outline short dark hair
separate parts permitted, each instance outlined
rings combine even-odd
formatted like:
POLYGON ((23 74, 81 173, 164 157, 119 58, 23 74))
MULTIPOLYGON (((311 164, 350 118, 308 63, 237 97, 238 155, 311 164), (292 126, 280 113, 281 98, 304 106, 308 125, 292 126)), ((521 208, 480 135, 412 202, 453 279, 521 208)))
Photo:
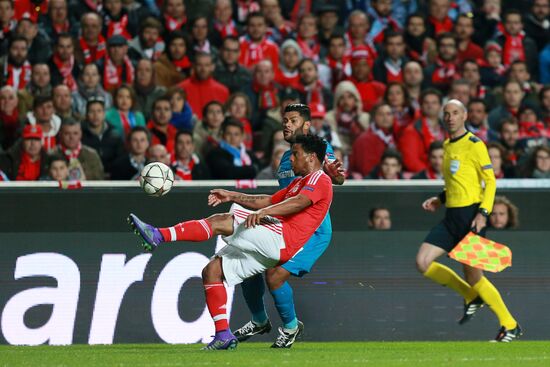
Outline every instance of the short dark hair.
POLYGON ((222 48, 223 46, 227 40, 239 43, 240 42, 238 38, 236 36, 228 35, 230 36, 226 36, 223 40, 222 44, 222 48))
POLYGON ((216 105, 220 106, 223 112, 225 111, 224 108, 223 104, 221 102, 214 100, 209 102, 203 107, 202 113, 203 117, 204 120, 205 115, 206 117, 208 111, 211 106, 216 105))
POLYGON ((384 206, 377 206, 372 208, 369 211, 369 220, 373 220, 375 215, 377 211, 384 210, 388 211, 389 214, 390 212, 389 208, 388 208, 384 206))
POLYGON ((152 109, 153 110, 155 109, 157 104, 162 101, 166 102, 171 105, 171 100, 169 96, 164 95, 159 97, 153 102, 152 109))
POLYGON ((143 34, 144 30, 148 28, 152 28, 156 29, 160 32, 162 32, 163 27, 159 20, 151 16, 147 16, 140 24, 139 34, 143 34))
POLYGON ((438 97, 440 103, 441 105, 443 101, 443 97, 442 93, 438 90, 434 88, 428 88, 421 92, 419 100, 421 104, 422 104, 427 95, 434 95, 438 97))
POLYGON ((238 120, 230 116, 229 116, 225 118, 223 124, 222 122, 221 131, 223 135, 229 127, 235 127, 239 128, 241 132, 244 132, 244 127, 242 123, 238 120))
POLYGON ((33 109, 35 109, 40 106, 46 103, 51 102, 53 103, 53 99, 51 95, 39 95, 35 97, 33 103, 33 109))
POLYGON ((384 152, 380 160, 380 164, 381 163, 386 159, 389 158, 393 158, 397 160, 401 166, 403 163, 402 159, 402 155, 398 150, 391 148, 387 148, 384 152))
POLYGON ((56 40, 55 41, 55 46, 58 46, 59 44, 60 39, 70 39, 72 43, 73 42, 73 38, 70 33, 64 32, 58 35, 56 40))
POLYGON ((149 130, 144 126, 134 126, 130 131, 128 134, 127 139, 127 140, 129 143, 132 137, 135 133, 142 132, 146 134, 149 144, 151 141, 151 136, 149 130))
POLYGON ((191 130, 185 129, 181 129, 183 130, 178 130, 175 136, 175 142, 177 142, 177 141, 181 135, 187 135, 191 137, 192 141, 194 140, 193 137, 193 132, 191 130))
POLYGON ((9 42, 9 46, 8 50, 15 42, 21 41, 25 42, 28 47, 29 42, 24 36, 20 35, 15 35, 11 37, 9 42))
POLYGON ((48 168, 49 169, 53 163, 57 161, 61 161, 65 163, 68 167, 69 163, 69 162, 65 155, 58 153, 52 153, 48 158, 47 164, 48 168))
POLYGON ((300 144, 303 150, 307 153, 314 153, 318 159, 320 163, 323 163, 325 158, 327 145, 324 139, 316 135, 307 134, 309 135, 299 135, 296 137, 295 144, 300 144))
POLYGON ((437 140, 435 141, 434 141, 429 145, 428 154, 431 154, 433 151, 443 149, 443 142, 441 141, 437 140))
POLYGON ((335 33, 332 33, 329 38, 329 45, 331 41, 335 39, 342 39, 345 43, 345 35, 343 33, 339 32, 335 33))
POLYGON ((468 107, 469 109, 472 104, 481 103, 484 107, 484 108, 487 113, 487 104, 484 99, 477 97, 473 98, 471 98, 468 103, 467 107, 468 107))
POLYGON ((290 104, 285 107, 284 113, 293 112, 298 112, 300 116, 305 120, 303 121, 311 121, 311 112, 310 108, 306 105, 301 103, 297 103, 293 104, 290 104))
POLYGON ((437 48, 440 48, 440 45, 443 39, 452 39, 454 42, 456 47, 458 43, 456 37, 453 33, 449 32, 444 32, 437 35, 436 40, 436 44, 437 48))
POLYGON ((256 17, 259 18, 261 18, 265 21, 263 22, 267 22, 265 17, 263 13, 259 11, 256 11, 249 13, 247 17, 246 18, 246 25, 248 25, 251 19, 256 17))
POLYGON ((519 124, 516 118, 512 117, 506 117, 502 119, 498 128, 498 133, 502 132, 502 129, 505 124, 515 125, 519 127, 519 124))
POLYGON ((400 37, 404 40, 404 36, 402 32, 400 31, 396 31, 390 28, 387 28, 384 32, 384 37, 383 44, 386 45, 388 44, 388 40, 391 38, 400 37))
POLYGON ((517 15, 519 16, 521 21, 523 22, 522 15, 521 11, 520 11, 517 9, 509 9, 504 12, 502 19, 504 23, 506 22, 509 15, 517 15))

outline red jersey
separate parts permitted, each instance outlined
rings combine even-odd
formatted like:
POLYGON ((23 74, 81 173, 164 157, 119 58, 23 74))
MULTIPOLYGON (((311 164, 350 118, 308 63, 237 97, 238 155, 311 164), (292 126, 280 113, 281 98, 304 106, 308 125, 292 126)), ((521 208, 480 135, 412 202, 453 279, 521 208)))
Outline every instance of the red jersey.
POLYGON ((283 217, 277 217, 282 223, 285 248, 281 249, 280 262, 283 263, 287 261, 297 252, 301 249, 321 224, 325 218, 331 205, 333 195, 332 184, 330 177, 320 169, 303 177, 296 178, 290 185, 272 195, 272 204, 277 204, 289 198, 294 197, 300 194, 304 195, 312 201, 312 205, 297 213, 283 217))
POLYGON ((249 69, 261 61, 267 59, 271 61, 274 71, 279 70, 279 49, 276 43, 264 37, 264 39, 259 43, 252 42, 247 35, 240 38, 240 51, 239 64, 249 69))

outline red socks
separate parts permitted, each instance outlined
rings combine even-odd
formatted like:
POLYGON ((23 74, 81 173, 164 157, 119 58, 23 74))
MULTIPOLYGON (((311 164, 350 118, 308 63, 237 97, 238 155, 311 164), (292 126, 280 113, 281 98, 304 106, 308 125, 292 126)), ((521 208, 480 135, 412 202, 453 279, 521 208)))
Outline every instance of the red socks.
POLYGON ((213 283, 209 284, 204 284, 205 289, 206 301, 209 311, 215 324, 215 331, 217 332, 229 329, 227 310, 226 311, 227 295, 226 290, 223 283, 213 283))
POLYGON ((193 220, 180 223, 172 227, 160 228, 159 229, 163 237, 166 242, 183 241, 188 241, 199 242, 209 240, 212 236, 212 228, 206 220, 202 219, 203 220, 193 220))

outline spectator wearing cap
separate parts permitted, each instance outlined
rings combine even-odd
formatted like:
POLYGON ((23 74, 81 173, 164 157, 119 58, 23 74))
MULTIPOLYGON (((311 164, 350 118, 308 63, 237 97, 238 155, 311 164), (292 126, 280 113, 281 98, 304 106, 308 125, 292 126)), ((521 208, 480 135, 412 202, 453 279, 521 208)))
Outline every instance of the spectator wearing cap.
POLYGON ((136 66, 136 76, 134 84, 134 90, 136 94, 136 109, 142 112, 146 119, 150 118, 152 111, 154 102, 166 93, 166 88, 162 86, 157 85, 155 72, 153 62, 148 59, 140 59, 136 66))
POLYGON ((360 178, 368 176, 380 161, 384 152, 388 148, 395 148, 395 142, 393 132, 394 117, 390 106, 386 103, 382 102, 374 107, 372 111, 373 120, 368 130, 365 131, 354 141, 350 157, 350 170, 353 176, 360 178))
POLYGON ((104 59, 102 59, 97 62, 103 81, 103 86, 105 90, 112 93, 113 90, 125 83, 130 85, 133 83, 135 74, 135 69, 128 55, 128 44, 126 38, 120 35, 116 35, 108 39, 107 44, 107 52, 104 59))
POLYGON ((59 134, 59 144, 54 153, 63 154, 69 162, 69 180, 76 180, 80 181, 89 180, 104 180, 104 168, 98 153, 92 148, 82 144, 82 128, 80 122, 73 119, 66 119, 61 126, 59 134))
POLYGON ((428 152, 431 143, 435 141, 444 141, 446 137, 443 124, 439 116, 442 104, 442 95, 436 90, 432 89, 428 89, 422 92, 420 103, 421 108, 421 116, 418 120, 404 128, 398 139, 397 145, 399 150, 403 155, 403 165, 406 171, 416 173, 428 168, 428 152))
POLYGON ((303 57, 302 51, 297 42, 292 39, 286 39, 280 47, 280 59, 279 68, 275 72, 275 79, 282 87, 286 88, 288 87, 296 89, 300 87, 300 76, 298 67, 303 57))
POLYGON ((453 81, 460 78, 460 76, 457 61, 457 41, 454 35, 450 33, 440 33, 437 37, 436 41, 437 49, 437 57, 434 63, 427 66, 424 70, 424 79, 427 85, 431 87, 436 88, 443 94, 447 93, 453 81))
POLYGON ((58 36, 54 48, 54 53, 48 63, 51 75, 51 82, 54 87, 60 84, 64 84, 73 92, 78 89, 77 80, 80 68, 75 58, 73 40, 69 34, 65 33, 58 36))
POLYGON ((106 117, 107 122, 112 125, 121 136, 125 136, 129 133, 131 129, 137 126, 146 126, 146 121, 142 113, 136 110, 137 103, 134 90, 129 85, 124 84, 116 89, 113 94, 113 107, 107 110, 106 117))
POLYGON ((351 62, 352 68, 352 76, 350 80, 355 86, 360 93, 364 112, 369 112, 373 106, 381 100, 385 92, 386 86, 379 82, 372 79, 371 71, 373 63, 372 54, 365 48, 359 48, 352 52, 352 58, 351 62))
POLYGON ((207 166, 196 151, 192 132, 188 130, 181 130, 177 132, 175 140, 175 155, 173 159, 172 167, 176 180, 203 180, 210 179, 210 173, 207 166))
POLYGON ((189 104, 199 119, 202 118, 202 112, 205 105, 209 102, 213 100, 217 101, 221 103, 225 103, 229 95, 229 90, 222 84, 218 82, 212 77, 215 67, 211 54, 199 53, 195 56, 195 62, 193 66, 193 72, 192 76, 188 78, 178 85, 187 93, 189 104))
POLYGON ((106 174, 111 175, 114 161, 125 154, 123 140, 120 134, 116 132, 114 128, 105 121, 105 102, 99 97, 91 97, 87 103, 87 110, 85 114, 85 119, 82 125, 82 144, 94 149, 100 157, 106 174))
POLYGON ((137 180, 141 171, 147 162, 146 155, 148 149, 150 145, 150 134, 146 127, 142 126, 135 126, 130 131, 126 138, 126 144, 128 148, 128 153, 123 155, 114 161, 112 165, 111 178, 113 180, 137 180))
POLYGON ((487 42, 484 48, 484 59, 480 61, 480 66, 481 83, 491 88, 502 85, 505 80, 507 68, 502 63, 502 48, 497 42, 487 42))
POLYGON ((324 86, 320 79, 318 65, 311 59, 306 58, 301 61, 298 67, 300 76, 300 84, 299 91, 301 95, 301 102, 306 105, 313 104, 323 104, 328 106, 332 106, 332 94, 330 90, 324 87, 324 86))
MULTIPOLYGON (((81 37, 79 38, 77 50, 75 52, 79 64, 86 64, 102 60, 106 54, 106 41, 101 33, 102 29, 102 19, 96 11, 95 10, 81 14, 80 22, 81 26, 81 37)), ((73 11, 71 14, 75 14, 73 11)))
POLYGON ((227 87, 231 93, 244 90, 244 87, 250 83, 252 79, 252 74, 248 69, 239 64, 240 47, 238 38, 231 36, 227 36, 222 43, 217 64, 213 75, 216 80, 227 87))
POLYGON ((174 147, 177 130, 170 122, 172 115, 171 103, 169 97, 159 97, 153 104, 153 109, 151 119, 148 123, 147 127, 151 133, 151 145, 155 145, 160 144, 166 147, 169 154, 174 155, 174 147))
POLYGON ((458 50, 457 59, 459 63, 469 59, 472 60, 479 60, 483 59, 483 49, 471 40, 474 33, 474 20, 472 14, 460 14, 458 17, 454 26, 454 32, 456 33, 458 42, 458 50))
POLYGON ((244 130, 242 124, 238 121, 228 116, 224 122, 221 129, 222 133, 222 139, 219 143, 219 146, 211 150, 206 159, 208 165, 214 179, 251 179, 255 178, 258 172, 258 163, 253 153, 247 150, 243 143, 244 137, 244 130))
POLYGON ((4 172, 9 180, 26 181, 35 181, 46 172, 46 154, 42 149, 42 129, 40 125, 26 125, 23 130, 22 135, 22 139, 11 147, 8 151, 0 156, 0 172, 4 172))
POLYGON ((363 111, 363 103, 359 92, 353 83, 349 81, 343 81, 337 86, 335 91, 333 109, 328 112, 325 118, 331 128, 332 131, 336 132, 341 143, 341 148, 346 155, 351 152, 352 145, 356 138, 364 131, 368 129, 370 119, 369 114, 363 111))
POLYGON ((105 110, 111 108, 113 102, 111 94, 105 91, 102 86, 98 67, 95 63, 91 63, 84 65, 77 82, 78 84, 78 90, 71 93, 72 100, 73 114, 81 120, 86 114, 87 102, 91 99, 100 99, 104 101, 105 110))
POLYGON ((0 57, 0 65, 2 73, 0 75, 0 86, 8 85, 13 87, 17 90, 23 90, 31 82, 31 65, 28 59, 28 40, 22 36, 13 36, 10 41, 7 55, 0 57))
POLYGON ((187 53, 189 46, 189 42, 185 34, 180 31, 174 31, 167 36, 167 45, 165 51, 156 62, 154 66, 158 85, 168 88, 182 81, 190 75, 192 65, 187 53))
POLYGON ((218 48, 222 47, 224 40, 228 37, 238 37, 241 32, 241 28, 233 18, 233 10, 231 0, 216 0, 214 5, 213 24, 213 31, 211 34, 212 43, 218 48))
POLYGON ((385 35, 383 40, 384 50, 384 57, 378 57, 373 66, 373 75, 375 80, 385 84, 393 82, 403 82, 403 66, 408 60, 405 54, 405 46, 403 34, 400 32, 396 32, 389 30, 384 33, 385 35))
POLYGON ((34 21, 28 17, 24 17, 18 21, 15 33, 26 38, 28 43, 28 59, 31 64, 39 62, 47 62, 51 55, 51 49, 49 41, 43 31, 39 31, 38 26, 36 23, 36 18, 34 21))
POLYGON ((342 149, 342 144, 340 140, 336 131, 333 131, 328 123, 325 119, 326 113, 326 109, 324 105, 319 103, 310 104, 311 116, 311 125, 310 132, 313 134, 321 137, 331 144, 334 149, 342 149))
POLYGON ((503 29, 495 40, 502 48, 502 62, 505 67, 509 67, 515 60, 525 61, 532 76, 537 80, 538 74, 538 58, 537 47, 535 43, 530 37, 526 36, 523 30, 523 24, 521 11, 510 9, 503 14, 503 29))
POLYGON ((129 49, 128 54, 131 60, 135 63, 141 59, 148 59, 154 61, 158 60, 164 51, 165 49, 165 44, 161 36, 162 30, 162 25, 156 18, 148 17, 141 23, 138 36, 134 37, 129 43, 129 49))
POLYGON ((42 148, 48 153, 54 150, 57 144, 56 137, 61 125, 61 118, 54 113, 54 108, 52 96, 37 96, 33 102, 33 110, 27 113, 27 123, 34 126, 41 126, 42 132, 42 148))
POLYGON ((0 151, 11 147, 18 137, 24 124, 26 112, 21 110, 22 104, 20 104, 18 96, 14 88, 10 86, 5 86, 0 89, 0 151))
POLYGON ((435 141, 430 144, 428 151, 428 165, 426 169, 419 172, 411 177, 413 179, 442 179, 443 157, 444 156, 443 143, 442 141, 435 141))
POLYGON ((278 69, 279 57, 279 48, 275 43, 267 38, 267 22, 265 16, 258 12, 253 12, 248 15, 247 20, 247 33, 240 38, 240 51, 239 64, 250 69, 261 61, 264 60, 270 60, 273 66, 274 70, 278 69))

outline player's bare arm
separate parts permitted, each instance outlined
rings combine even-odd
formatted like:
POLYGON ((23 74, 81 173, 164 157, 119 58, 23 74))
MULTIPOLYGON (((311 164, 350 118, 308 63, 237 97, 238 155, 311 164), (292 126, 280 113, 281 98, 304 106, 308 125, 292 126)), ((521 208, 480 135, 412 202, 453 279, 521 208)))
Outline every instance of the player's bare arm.
POLYGON ((312 204, 312 201, 307 196, 299 194, 299 195, 287 199, 281 202, 264 208, 250 214, 247 218, 245 224, 247 228, 255 226, 259 224, 261 219, 267 216, 286 216, 291 215, 297 213, 301 211, 312 204))
POLYGON ((212 189, 208 198, 208 205, 214 207, 220 204, 228 202, 232 202, 255 210, 267 207, 272 203, 270 195, 250 195, 233 191, 226 190, 222 189, 212 189))
POLYGON ((345 180, 345 171, 343 168, 343 164, 337 159, 331 162, 325 156, 325 163, 324 161, 323 169, 331 179, 332 183, 336 185, 342 185, 345 180))

